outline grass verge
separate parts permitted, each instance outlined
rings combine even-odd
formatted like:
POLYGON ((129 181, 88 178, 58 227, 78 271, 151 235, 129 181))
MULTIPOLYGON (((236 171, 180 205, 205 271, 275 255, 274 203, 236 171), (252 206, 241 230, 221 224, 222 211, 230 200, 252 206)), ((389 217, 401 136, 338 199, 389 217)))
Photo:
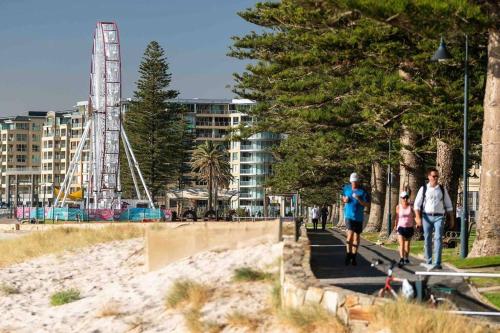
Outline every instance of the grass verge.
POLYGON ((420 305, 399 300, 396 302, 391 302, 375 308, 375 319, 370 325, 375 329, 385 329, 389 328, 390 331, 396 333, 400 332, 409 333, 431 332, 436 333, 461 333, 465 332, 484 333, 496 332, 495 328, 489 327, 487 323, 473 320, 465 317, 449 314, 443 309, 430 309, 420 305))
POLYGON ((496 291, 498 292, 489 292, 483 293, 483 296, 490 302, 498 308, 500 308, 500 291, 496 291))
POLYGON ((51 295, 50 300, 51 305, 53 306, 57 306, 73 302, 80 299, 80 291, 77 289, 69 289, 61 291, 55 293, 51 295))
POLYGON ((40 256, 48 254, 60 253, 67 250, 72 251, 84 247, 96 244, 117 240, 121 240, 143 236, 144 234, 144 229, 136 226, 126 225, 112 225, 101 228, 88 228, 62 227, 40 232, 34 232, 22 237, 0 241, 0 267, 4 267, 40 256))
POLYGON ((273 274, 257 270, 247 267, 241 267, 243 268, 238 268, 234 270, 233 277, 233 281, 239 282, 260 281, 269 281, 273 280, 273 274))

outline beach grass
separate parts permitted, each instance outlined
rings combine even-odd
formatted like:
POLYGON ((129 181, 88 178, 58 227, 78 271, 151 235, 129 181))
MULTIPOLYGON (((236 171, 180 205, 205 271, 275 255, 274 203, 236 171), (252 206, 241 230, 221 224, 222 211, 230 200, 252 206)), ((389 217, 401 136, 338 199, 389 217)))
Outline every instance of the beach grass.
POLYGON ((173 285, 167 294, 165 301, 166 308, 176 308, 174 309, 189 307, 193 309, 200 309, 208 301, 211 296, 213 292, 211 289, 206 286, 193 281, 185 279, 174 281, 173 285))
POLYGON ((81 292, 77 289, 72 288, 72 289, 63 290, 55 293, 51 295, 50 300, 50 304, 53 306, 57 306, 73 302, 78 300, 81 298, 80 293, 81 292))
POLYGON ((290 327, 295 331, 302 333, 317 332, 323 332, 342 333, 347 332, 346 328, 341 324, 337 317, 333 315, 323 308, 318 305, 315 306, 311 305, 307 305, 299 308, 287 308, 280 310, 278 314, 280 319, 286 326, 290 327))
POLYGON ((240 282, 263 281, 271 281, 273 278, 273 274, 258 270, 253 269, 248 267, 242 267, 234 270, 233 275, 233 281, 240 282))
POLYGON ((259 321, 257 318, 241 312, 240 311, 236 311, 231 313, 226 316, 226 319, 229 325, 236 327, 240 327, 247 328, 251 331, 255 331, 259 325, 259 321))
POLYGON ((16 287, 10 284, 4 282, 0 284, 0 295, 9 296, 7 295, 19 294, 20 292, 20 290, 16 287))
POLYGON ((445 308, 439 309, 431 309, 422 305, 412 303, 401 300, 384 304, 376 307, 374 313, 375 320, 371 324, 372 328, 377 329, 389 329, 390 332, 399 333, 397 332, 412 333, 426 332, 441 333, 461 333, 465 332, 484 333, 496 332, 496 329, 489 327, 487 322, 472 319, 448 313, 445 308))
POLYGON ((15 239, 0 240, 0 267, 4 267, 31 259, 43 255, 60 253, 66 251, 71 251, 88 246, 111 241, 140 237, 144 235, 144 229, 138 226, 126 225, 112 225, 99 228, 60 227, 45 231, 37 231, 15 239))

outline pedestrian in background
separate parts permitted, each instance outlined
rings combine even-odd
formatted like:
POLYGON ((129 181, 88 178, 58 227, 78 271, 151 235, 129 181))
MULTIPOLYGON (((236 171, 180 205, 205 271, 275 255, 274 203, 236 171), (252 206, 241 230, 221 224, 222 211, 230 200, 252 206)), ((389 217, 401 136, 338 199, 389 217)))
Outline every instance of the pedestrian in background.
POLYGON ((316 230, 317 230, 318 223, 319 219, 319 210, 317 206, 313 206, 311 214, 313 225, 313 229, 316 230))
POLYGON ((447 215, 449 219, 449 225, 450 229, 454 229, 454 219, 452 202, 447 191, 442 185, 438 184, 439 173, 436 168, 428 168, 427 173, 428 183, 420 188, 415 199, 414 209, 416 214, 416 223, 418 227, 423 226, 424 236, 424 251, 426 263, 422 265, 428 269, 442 269, 441 263, 442 251, 442 237, 446 221, 445 216, 447 215), (434 252, 432 248, 432 240, 434 243, 434 252), (435 236, 432 238, 433 232, 435 236))
POLYGON ((400 268, 407 264, 410 264, 409 258, 410 246, 411 239, 414 234, 415 217, 415 213, 412 207, 409 202, 409 195, 406 191, 400 192, 400 204, 397 205, 396 210, 397 222, 396 227, 398 236, 400 260, 398 264, 400 268))
POLYGON ((344 214, 347 231, 346 252, 345 265, 357 265, 356 257, 360 240, 360 235, 363 229, 364 209, 365 207, 369 207, 369 197, 367 192, 361 187, 357 173, 351 173, 349 181, 351 183, 344 186, 342 192, 342 200, 345 205, 344 210, 344 214))
POLYGON ((326 204, 321 208, 321 216, 322 230, 325 230, 326 228, 326 224, 329 213, 329 211, 326 204))

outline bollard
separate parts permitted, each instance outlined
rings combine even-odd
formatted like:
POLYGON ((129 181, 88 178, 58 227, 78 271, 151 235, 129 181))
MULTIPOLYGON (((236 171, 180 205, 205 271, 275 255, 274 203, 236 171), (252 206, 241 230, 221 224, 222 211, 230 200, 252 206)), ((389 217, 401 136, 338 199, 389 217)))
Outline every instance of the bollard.
POLYGON ((20 230, 20 224, 19 223, 15 223, 15 230, 18 231, 20 230))

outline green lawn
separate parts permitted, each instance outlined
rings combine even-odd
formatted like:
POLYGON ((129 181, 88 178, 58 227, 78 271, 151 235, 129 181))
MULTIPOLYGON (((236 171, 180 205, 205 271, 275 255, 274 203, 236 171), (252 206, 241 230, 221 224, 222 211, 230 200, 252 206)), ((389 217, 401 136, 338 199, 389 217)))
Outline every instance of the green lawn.
POLYGON ((488 300, 490 302, 498 308, 500 308, 500 292, 488 292, 483 294, 488 300))

